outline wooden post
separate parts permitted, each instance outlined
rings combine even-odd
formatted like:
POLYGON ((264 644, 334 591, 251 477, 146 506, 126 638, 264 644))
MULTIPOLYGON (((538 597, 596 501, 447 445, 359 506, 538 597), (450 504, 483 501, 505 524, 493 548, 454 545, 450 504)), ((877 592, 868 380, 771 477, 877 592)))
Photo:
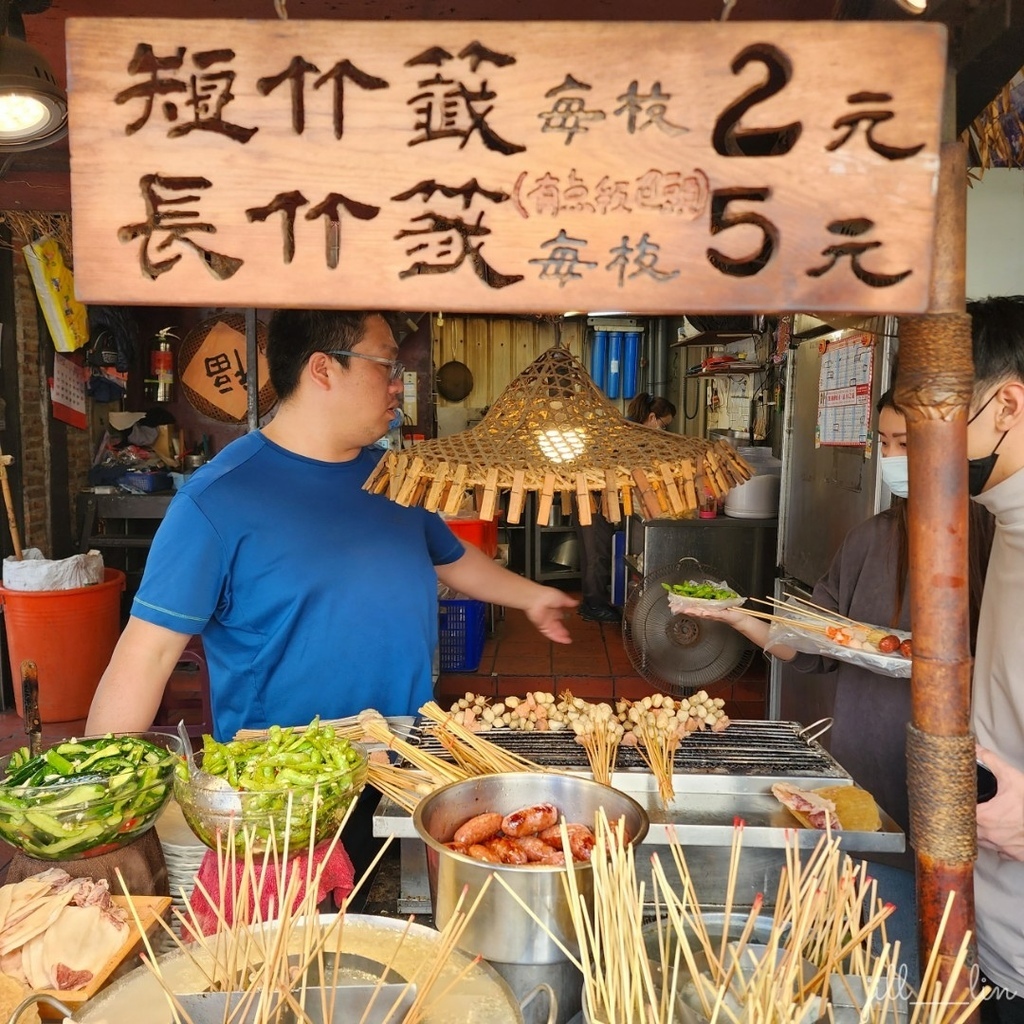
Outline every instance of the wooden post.
MULTIPOLYGON (((940 946, 940 974, 947 980, 963 935, 974 925, 973 864, 976 851, 976 790, 974 742, 970 727, 971 662, 969 649, 966 415, 973 384, 970 320, 965 311, 966 155, 962 144, 949 143, 942 145, 935 262, 929 315, 900 318, 900 358, 895 398, 908 422, 910 600, 913 629, 912 714, 908 734, 908 777, 911 837, 916 853, 918 904, 922 958, 932 948, 949 891, 958 896, 940 946)), ((966 987, 972 954, 958 982, 966 987)))
POLYGON ((2 488, 14 553, 17 560, 23 560, 23 552, 21 542, 7 470, 7 466, 14 462, 13 457, 9 455, 4 455, 0 450, 0 488, 2 488))

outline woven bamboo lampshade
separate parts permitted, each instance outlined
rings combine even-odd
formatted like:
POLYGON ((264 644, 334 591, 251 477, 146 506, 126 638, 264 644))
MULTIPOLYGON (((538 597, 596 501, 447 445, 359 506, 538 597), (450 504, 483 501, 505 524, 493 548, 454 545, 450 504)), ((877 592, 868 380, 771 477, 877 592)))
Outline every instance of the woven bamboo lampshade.
POLYGON ((565 506, 575 493, 581 524, 590 524, 594 497, 608 520, 616 522, 636 509, 645 519, 697 509, 700 494, 708 492, 717 498, 752 475, 751 467, 728 444, 681 436, 632 423, 600 392, 581 363, 564 348, 554 347, 543 353, 511 382, 477 426, 453 435, 418 443, 411 451, 386 455, 363 487, 405 505, 421 505, 429 510, 454 514, 461 507, 467 488, 478 491, 477 514, 486 521, 495 517, 499 492, 510 491, 507 522, 520 522, 526 492, 539 492, 538 522, 547 521, 555 493, 559 493, 565 506))

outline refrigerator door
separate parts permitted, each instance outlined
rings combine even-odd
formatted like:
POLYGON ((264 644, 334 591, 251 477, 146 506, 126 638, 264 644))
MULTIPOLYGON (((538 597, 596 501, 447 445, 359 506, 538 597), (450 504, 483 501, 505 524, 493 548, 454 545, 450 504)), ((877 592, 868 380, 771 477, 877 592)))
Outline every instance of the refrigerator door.
MULTIPOLYGON (((783 574, 811 586, 827 571, 831 559, 849 530, 881 509, 877 443, 864 447, 815 447, 822 344, 852 332, 837 332, 820 338, 804 341, 789 353, 782 460, 783 470, 780 510, 778 560, 783 574)), ((889 386, 891 337, 882 331, 890 329, 891 319, 871 321, 878 325, 872 377, 872 411, 879 395, 889 386)))
MULTIPOLYGON (((793 668, 791 664, 776 658, 771 658, 769 686, 768 718, 773 720, 794 721, 807 726, 833 718, 836 689, 835 673, 802 673, 793 668)), ((775 582, 775 600, 784 601, 793 595, 807 600, 811 600, 811 589, 790 578, 778 578, 775 582)), ((829 750, 830 733, 827 729, 818 736, 818 742, 829 750)))

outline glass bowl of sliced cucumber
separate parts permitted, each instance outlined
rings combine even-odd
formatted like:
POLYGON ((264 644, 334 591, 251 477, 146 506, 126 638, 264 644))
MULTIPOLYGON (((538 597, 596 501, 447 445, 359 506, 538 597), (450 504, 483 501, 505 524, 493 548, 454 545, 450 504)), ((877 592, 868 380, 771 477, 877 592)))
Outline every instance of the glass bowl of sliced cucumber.
POLYGON ((172 792, 175 767, 181 760, 184 745, 177 735, 155 731, 66 739, 52 745, 33 757, 25 746, 0 763, 0 837, 29 856, 54 861, 78 859, 110 852, 135 840, 152 826, 172 792))
POLYGON ((301 851, 332 836, 341 825, 350 805, 367 783, 368 757, 364 746, 336 734, 334 726, 316 721, 303 728, 272 726, 263 737, 220 742, 204 736, 202 751, 196 754, 192 766, 182 761, 174 781, 174 792, 186 821, 196 836, 211 848, 231 846, 239 853, 247 847, 258 854, 273 846, 279 851, 301 851))

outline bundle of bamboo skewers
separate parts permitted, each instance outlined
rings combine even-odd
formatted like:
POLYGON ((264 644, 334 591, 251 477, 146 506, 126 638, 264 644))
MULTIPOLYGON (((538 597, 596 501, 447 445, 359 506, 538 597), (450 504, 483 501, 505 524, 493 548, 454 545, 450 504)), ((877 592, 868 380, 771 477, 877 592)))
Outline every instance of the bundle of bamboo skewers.
MULTIPOLYGON (((723 916, 716 915, 717 935, 705 918, 682 848, 671 833, 666 867, 657 853, 652 856, 651 894, 637 877, 633 848, 626 843, 621 824, 602 817, 595 832, 592 899, 582 894, 572 871, 564 879, 579 952, 560 947, 583 974, 586 1012, 589 1024, 666 1024, 683 1019, 687 1008, 712 1024, 800 1024, 825 1018, 836 1020, 834 1001, 850 1006, 861 1024, 900 1024, 905 1018, 908 990, 899 963, 899 944, 888 943, 884 922, 894 909, 878 900, 876 884, 866 876, 866 867, 842 853, 838 839, 826 835, 803 861, 796 839, 788 840, 774 914, 763 913, 760 894, 749 909, 734 914, 744 826, 737 820, 730 855, 723 916), (654 903, 656 922, 644 924, 645 901, 654 903)), ((910 1024, 964 1024, 989 991, 973 992, 962 974, 971 936, 965 935, 947 982, 940 980, 938 952, 956 895, 951 894, 915 1000, 910 1024)), ((497 880, 515 898, 513 890, 499 876, 497 880)), ((534 920, 546 931, 546 923, 533 913, 534 920)))
MULTIPOLYGON (((343 984, 345 917, 350 900, 368 879, 390 843, 390 836, 337 914, 320 917, 318 903, 321 879, 331 853, 315 863, 310 842, 307 857, 288 860, 287 845, 279 851, 273 834, 264 853, 253 854, 255 835, 246 832, 240 845, 232 833, 217 849, 219 892, 211 895, 197 879, 197 886, 216 914, 218 926, 212 935, 205 935, 196 914, 186 899, 187 913, 172 911, 191 942, 184 941, 166 921, 159 922, 177 949, 197 970, 208 993, 230 993, 235 999, 224 1000, 223 1024, 245 1020, 257 1024, 307 1024, 334 1019, 339 984, 343 984), (277 893, 268 913, 263 911, 265 893, 277 893), (318 985, 306 982, 310 974, 321 980, 318 985)), ((452 991, 476 968, 479 960, 457 952, 465 929, 488 887, 486 883, 468 908, 464 892, 449 923, 440 931, 426 958, 419 947, 404 958, 414 966, 399 996, 388 1009, 382 1002, 372 1016, 383 1024, 420 1024, 434 1015, 452 991), (454 956, 467 962, 459 969, 450 965, 454 956)), ((193 1024, 185 994, 174 989, 132 905, 146 950, 143 961, 163 989, 176 1024, 193 1024)), ((410 917, 382 968, 361 1020, 351 1024, 362 1024, 373 1009, 408 936, 414 918, 410 917)), ((338 841, 343 823, 333 838, 330 852, 338 841)), ((365 957, 360 957, 359 970, 365 971, 365 957)), ((204 1009, 202 1020, 209 1020, 209 1011, 204 1009)))

